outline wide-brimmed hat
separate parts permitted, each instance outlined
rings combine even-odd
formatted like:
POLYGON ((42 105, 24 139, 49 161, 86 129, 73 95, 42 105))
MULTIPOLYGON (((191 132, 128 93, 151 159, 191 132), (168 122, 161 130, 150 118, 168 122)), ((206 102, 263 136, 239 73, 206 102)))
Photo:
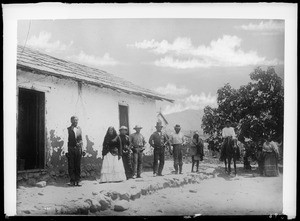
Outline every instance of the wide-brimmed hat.
POLYGON ((174 128, 179 128, 180 129, 181 128, 180 125, 176 124, 174 128))
POLYGON ((155 127, 163 127, 162 122, 157 122, 155 127))
POLYGON ((232 122, 228 119, 226 119, 225 123, 230 123, 232 122))
POLYGON ((142 129, 143 128, 139 125, 137 125, 132 129, 136 129, 134 130, 138 129, 142 129))
POLYGON ((129 129, 125 126, 121 126, 119 130, 119 131, 123 130, 127 130, 129 129))

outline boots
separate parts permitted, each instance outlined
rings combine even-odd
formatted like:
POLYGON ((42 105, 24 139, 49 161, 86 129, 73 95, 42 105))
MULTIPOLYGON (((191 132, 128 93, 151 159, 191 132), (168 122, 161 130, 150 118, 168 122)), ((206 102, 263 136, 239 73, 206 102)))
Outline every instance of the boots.
POLYGON ((179 174, 182 174, 182 165, 179 165, 179 174))
POLYGON ((178 165, 174 165, 175 170, 175 174, 178 174, 178 165))

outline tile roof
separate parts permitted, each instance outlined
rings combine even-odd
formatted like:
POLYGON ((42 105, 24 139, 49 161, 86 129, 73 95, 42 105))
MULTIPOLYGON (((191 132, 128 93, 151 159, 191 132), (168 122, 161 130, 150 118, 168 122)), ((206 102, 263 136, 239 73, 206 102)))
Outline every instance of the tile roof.
POLYGON ((133 94, 157 100, 165 100, 170 102, 174 101, 162 95, 136 85, 128 81, 116 76, 101 70, 76 63, 56 58, 40 52, 36 50, 31 49, 27 47, 17 46, 17 68, 20 69, 32 71, 43 74, 57 76, 55 77, 67 78, 88 83, 97 86, 109 88, 116 91, 121 92, 121 91, 129 94, 133 94))

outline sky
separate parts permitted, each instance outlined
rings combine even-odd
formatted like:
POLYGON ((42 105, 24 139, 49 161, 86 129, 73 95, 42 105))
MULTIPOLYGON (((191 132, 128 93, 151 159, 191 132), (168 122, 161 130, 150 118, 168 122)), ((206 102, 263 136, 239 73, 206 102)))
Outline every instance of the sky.
POLYGON ((258 66, 264 67, 274 66, 277 73, 283 77, 284 71, 284 21, 280 20, 218 19, 161 19, 103 19, 43 20, 19 20, 18 25, 18 37, 17 41, 19 45, 33 48, 59 58, 98 68, 128 80, 136 84, 153 90, 175 100, 175 103, 163 102, 157 102, 157 109, 166 114, 178 112, 190 109, 203 109, 206 105, 216 106, 216 91, 227 83, 236 88, 248 83, 250 79, 249 74, 258 66))

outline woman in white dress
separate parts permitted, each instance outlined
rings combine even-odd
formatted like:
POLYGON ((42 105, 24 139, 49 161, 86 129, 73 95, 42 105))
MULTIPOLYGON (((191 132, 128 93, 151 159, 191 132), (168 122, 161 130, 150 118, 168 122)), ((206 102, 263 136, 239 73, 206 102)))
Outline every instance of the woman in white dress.
POLYGON ((102 161, 103 159, 102 166, 100 176, 100 183, 113 182, 118 182, 125 181, 126 179, 125 172, 122 159, 122 150, 120 145, 117 141, 117 133, 114 127, 109 127, 105 136, 103 144, 102 155, 103 156, 102 161))

